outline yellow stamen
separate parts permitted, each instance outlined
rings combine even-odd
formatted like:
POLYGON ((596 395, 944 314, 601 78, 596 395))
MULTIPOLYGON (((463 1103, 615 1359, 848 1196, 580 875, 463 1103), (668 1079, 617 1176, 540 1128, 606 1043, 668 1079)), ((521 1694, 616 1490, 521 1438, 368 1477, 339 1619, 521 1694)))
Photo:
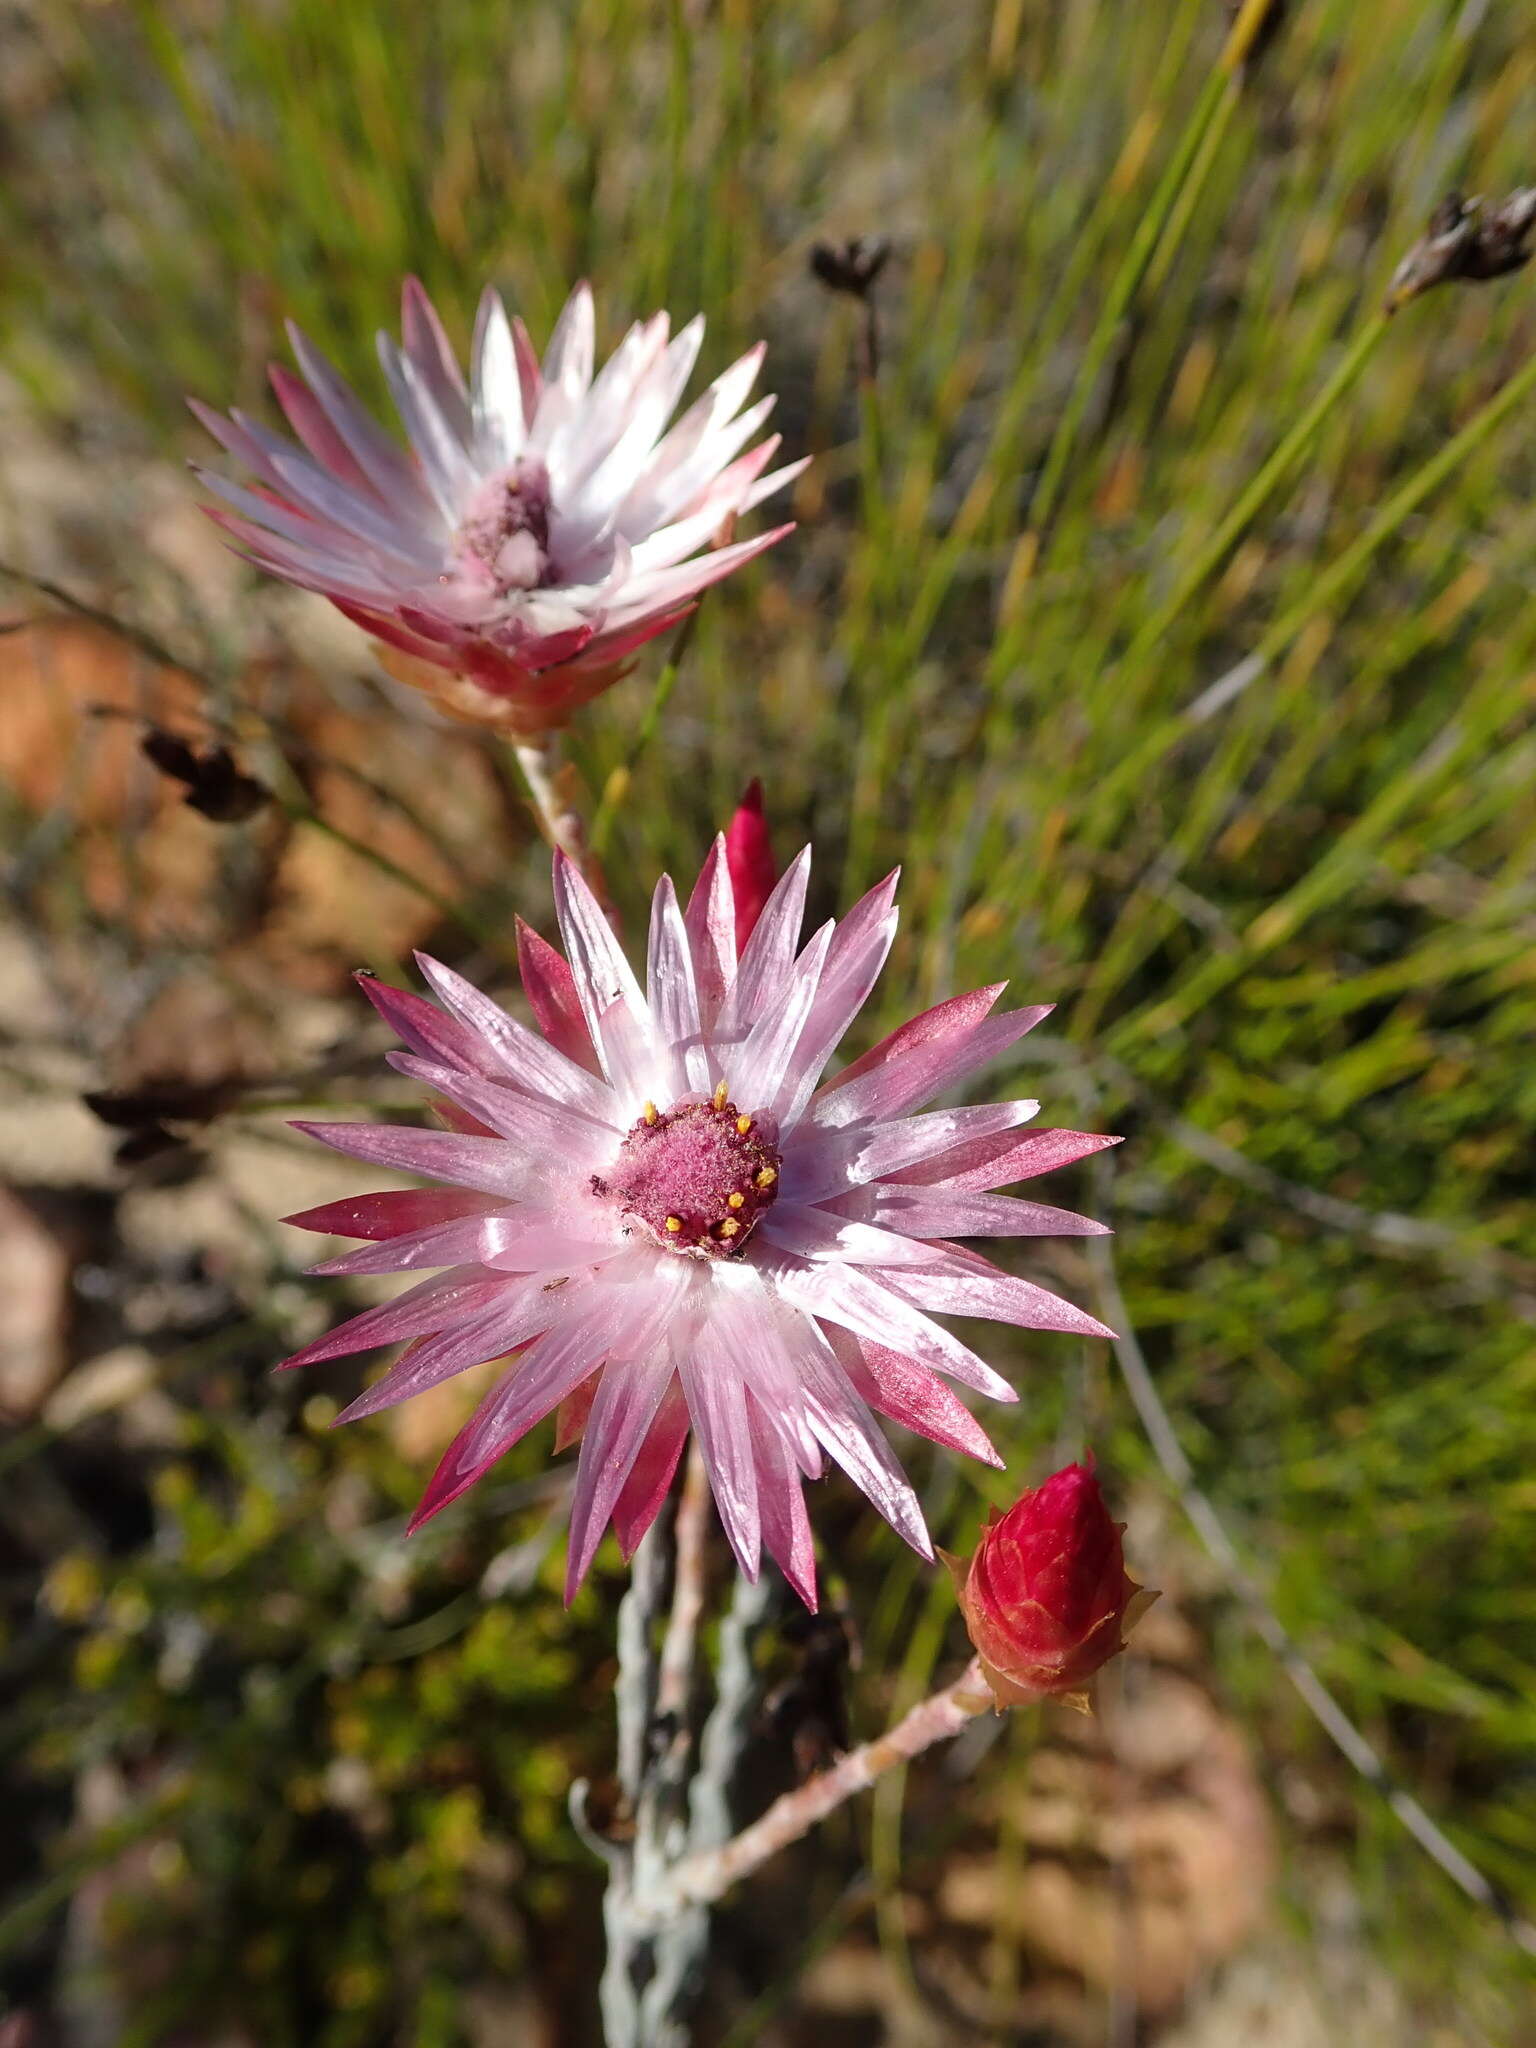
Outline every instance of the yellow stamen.
POLYGON ((643 1119, 648 1126, 655 1126, 658 1121, 658 1112, 655 1105, 652 1101, 648 1100, 644 1103, 642 1113, 643 1119))
POLYGON ((739 1231, 741 1225, 733 1218, 727 1218, 718 1225, 718 1236, 726 1239, 733 1238, 739 1231))
POLYGON ((748 1134, 752 1127, 752 1117, 742 1114, 736 1120, 736 1129, 739 1134, 744 1136, 748 1134))
POLYGON ((679 1234, 683 1227, 682 1220, 674 1215, 669 1215, 665 1220, 665 1229, 670 1234, 679 1234))
POLYGON ((728 1207, 734 1210, 740 1210, 745 1204, 746 1196, 740 1192, 733 1192, 728 1197, 728 1207))
POLYGON ((714 1108, 718 1111, 725 1109, 728 1098, 728 1087, 726 1081, 722 1079, 715 1087, 713 1098, 714 1108))
POLYGON ((757 1172, 755 1179, 756 1185, 760 1188, 766 1188, 772 1186, 777 1178, 777 1170, 772 1167, 766 1166, 757 1172))

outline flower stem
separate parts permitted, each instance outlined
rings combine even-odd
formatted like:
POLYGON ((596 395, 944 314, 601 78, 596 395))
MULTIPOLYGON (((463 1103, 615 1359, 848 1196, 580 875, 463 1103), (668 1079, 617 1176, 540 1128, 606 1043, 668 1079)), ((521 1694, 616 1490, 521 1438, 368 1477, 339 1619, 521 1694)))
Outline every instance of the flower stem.
POLYGON ((531 739, 513 741, 513 749, 528 791, 530 806, 549 845, 564 853, 587 881, 606 910, 611 907, 598 863, 589 847, 586 826, 575 796, 575 771, 564 758, 558 735, 552 731, 531 739))
POLYGON ((691 1686, 696 1642, 705 1599, 706 1540, 711 1497, 707 1473, 696 1437, 690 1439, 675 1527, 675 1558, 673 1603, 663 1640, 657 1680, 656 1712, 659 1717, 684 1721, 691 1686))
POLYGON ((716 1902, 733 1886, 891 1768, 960 1733, 970 1720, 994 1704, 975 1659, 957 1681, 921 1702, 883 1736, 848 1753, 835 1764, 776 1800, 757 1821, 718 1847, 695 1853, 674 1866, 664 1881, 650 1890, 641 1905, 646 1921, 657 1928, 694 1908, 716 1902))
POLYGON ((618 810, 629 794, 636 769, 655 738, 665 710, 679 677, 681 666, 695 630, 698 611, 697 604, 687 614, 677 632, 638 729, 627 759, 614 768, 607 779, 594 819, 590 842, 599 860, 606 854, 618 810))

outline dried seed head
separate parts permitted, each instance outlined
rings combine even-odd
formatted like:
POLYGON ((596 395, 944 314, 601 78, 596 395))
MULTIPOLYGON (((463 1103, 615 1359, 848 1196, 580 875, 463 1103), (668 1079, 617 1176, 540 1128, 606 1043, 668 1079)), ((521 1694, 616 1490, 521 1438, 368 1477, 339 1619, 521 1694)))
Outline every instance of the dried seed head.
POLYGON ((1460 193, 1450 192, 1431 215, 1425 235, 1408 251, 1391 277, 1383 308, 1389 315, 1430 288, 1449 282, 1482 282, 1508 275, 1531 261, 1531 236, 1536 227, 1536 189, 1519 187, 1491 209, 1481 197, 1464 198, 1460 193))
POLYGON ((240 771, 230 750, 219 743, 200 751, 181 736, 151 725, 140 742, 142 754, 162 773, 186 785, 185 803, 218 823, 237 823, 249 819, 270 800, 270 793, 260 781, 240 771))
POLYGON ((811 272, 827 289, 863 299, 867 297, 889 259, 892 247, 886 238, 856 236, 837 244, 819 242, 814 245, 810 259, 811 272))

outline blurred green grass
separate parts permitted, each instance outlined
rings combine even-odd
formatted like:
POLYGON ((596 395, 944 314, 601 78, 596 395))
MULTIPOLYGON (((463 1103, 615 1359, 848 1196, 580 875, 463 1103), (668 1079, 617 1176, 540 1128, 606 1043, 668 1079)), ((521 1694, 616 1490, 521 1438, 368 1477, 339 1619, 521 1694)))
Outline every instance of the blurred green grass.
MULTIPOLYGON (((764 333, 789 452, 816 451, 792 542, 707 603, 659 741, 638 764, 617 821, 615 874, 632 914, 658 865, 687 873, 747 776, 764 774, 784 850, 815 832, 818 912, 902 862, 904 924, 869 1032, 958 987, 1001 978, 1059 1011, 1021 1056, 1048 1120, 1125 1130, 1113 1182, 1122 1285, 1184 1443, 1282 1614, 1350 1708, 1466 1851, 1535 1911, 1532 1411, 1536 651, 1529 399, 1417 491, 1416 482, 1533 356, 1532 283, 1436 293, 1373 330, 1386 276, 1447 187, 1497 192, 1531 178, 1536 52, 1511 13, 1437 0, 1302 0, 1244 75, 1214 72, 1228 18, 1211 0, 982 6, 520 4, 145 4, 37 8, 19 31, 27 109, 0 197, 4 361, 85 460, 194 451, 181 394, 264 407, 262 367, 292 314, 373 391, 372 329, 393 322, 400 272, 421 274, 461 338, 488 274, 543 332, 575 274, 593 276, 608 337, 653 304, 710 315, 709 365, 764 333), (889 232, 877 441, 853 401, 853 313, 806 275, 813 238, 889 232), (1345 387, 1217 560, 1203 551, 1331 377, 1345 387), (1269 666, 1206 718, 1183 714, 1259 646, 1269 666)), ((529 1592, 463 1618, 447 1647, 378 1667, 356 1610, 363 1571, 316 1519, 339 1471, 394 1516, 418 1478, 364 1430, 321 1440, 257 1379, 195 1428, 185 1462, 228 1526, 196 1529, 162 1473, 143 1543, 112 1560, 98 1595, 61 1608, 79 1689, 56 1715, 57 1643, 18 1714, 50 1769, 135 1743, 200 1756, 197 1869, 221 1902, 206 1986, 173 1988, 133 2038, 156 2042, 234 1972, 272 2040, 373 2041, 411 1976, 455 1967, 454 1886, 489 1835, 522 1845, 521 1910, 558 1917, 580 1860, 557 1811, 567 1771, 602 1767, 602 1729, 570 1733, 569 1684, 598 1711, 608 1582, 562 1621, 546 1569, 529 1592), (302 1638, 315 1641, 309 1686, 384 1764, 388 1852, 421 1867, 380 1918, 377 1849, 304 1972, 251 1952, 242 1923, 304 1947, 301 1820, 274 1821, 352 1740, 263 1690, 302 1638), (122 1606, 193 1615, 229 1664, 217 1738, 166 1691, 122 1606), (420 1791, 415 1766, 457 1743, 450 1795, 420 1791), (276 1579, 298 1604, 271 1642, 255 1620, 276 1579)), ((1408 1981, 1497 2038, 1510 1961, 1361 1790, 1353 1855, 1373 1930, 1408 1981)), ((1151 1461, 1104 1361, 986 1334, 1026 1398, 995 1423, 1016 1476, 1087 1431, 1129 1484, 1151 1461)), ((846 1522, 838 1557, 864 1617, 870 1717, 944 1656, 946 1609, 884 1531, 846 1522)), ((1210 1594, 1224 1685, 1252 1718, 1277 1782, 1292 1758, 1329 1771, 1323 1739, 1210 1594)), ((497 1549, 483 1508, 412 1569, 411 1613, 445 1607, 497 1549)), ((627 756, 659 656, 584 721, 575 751, 594 793, 627 756)), ((961 1547, 994 1480, 920 1462, 946 1537, 961 1547)), ((246 629, 239 614, 188 623, 190 657, 238 674, 246 629)), ((492 911, 548 919, 537 857, 520 855, 492 911)), ((347 1892, 348 1852, 314 1850, 316 1900, 347 1892)), ((423 1988, 411 2040, 460 2038, 423 1988)), ((876 1840, 893 1882, 893 1815, 876 1840)))

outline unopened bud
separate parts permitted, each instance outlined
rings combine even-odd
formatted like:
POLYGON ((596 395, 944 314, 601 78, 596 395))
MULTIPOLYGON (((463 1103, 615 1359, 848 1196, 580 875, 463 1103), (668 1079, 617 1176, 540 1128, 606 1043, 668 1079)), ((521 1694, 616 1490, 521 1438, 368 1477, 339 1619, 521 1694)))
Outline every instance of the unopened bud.
POLYGON ((749 784, 725 832, 726 860, 733 888, 738 952, 744 948, 778 879, 765 813, 762 786, 756 778, 749 784))
POLYGON ((1057 1694, 1086 1707, 1085 1682, 1124 1647, 1126 1631, 1157 1596, 1138 1587, 1124 1571, 1121 1525, 1111 1521, 1091 1465, 1073 1463, 1023 1495, 1004 1516, 991 1516, 969 1563, 949 1558, 967 1628, 988 1684, 999 1708, 1057 1694))

